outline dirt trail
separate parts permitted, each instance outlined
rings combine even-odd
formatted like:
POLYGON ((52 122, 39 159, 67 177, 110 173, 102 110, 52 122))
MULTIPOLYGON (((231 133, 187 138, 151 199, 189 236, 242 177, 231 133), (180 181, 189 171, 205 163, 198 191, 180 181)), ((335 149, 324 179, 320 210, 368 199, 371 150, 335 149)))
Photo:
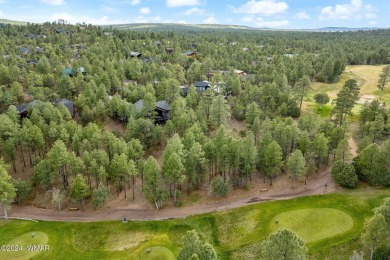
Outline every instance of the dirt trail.
POLYGON ((351 151, 352 157, 356 157, 357 155, 358 146, 356 142, 352 136, 348 139, 348 141, 351 151))
POLYGON ((96 212, 82 212, 80 211, 72 212, 65 210, 60 212, 50 209, 44 209, 31 206, 13 206, 8 215, 14 217, 30 218, 38 220, 78 222, 87 222, 113 220, 121 220, 125 217, 129 220, 156 220, 178 218, 183 218, 192 215, 225 210, 240 207, 253 203, 260 203, 265 201, 278 200, 282 200, 305 196, 322 194, 337 191, 337 186, 330 177, 329 168, 316 176, 316 178, 310 181, 307 186, 300 187, 294 190, 293 189, 273 190, 262 192, 259 190, 252 193, 250 197, 246 196, 239 198, 227 198, 206 202, 202 204, 197 204, 185 207, 161 209, 162 210, 150 209, 139 209, 122 207, 118 207, 100 210, 96 212), (325 188, 325 183, 328 186, 325 188))

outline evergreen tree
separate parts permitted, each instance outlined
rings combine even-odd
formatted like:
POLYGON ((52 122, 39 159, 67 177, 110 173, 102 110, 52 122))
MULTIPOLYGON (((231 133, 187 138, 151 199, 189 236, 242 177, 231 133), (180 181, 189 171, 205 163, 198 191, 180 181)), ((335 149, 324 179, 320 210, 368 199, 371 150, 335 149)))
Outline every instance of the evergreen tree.
POLYGON ((279 229, 279 230, 271 234, 267 240, 262 243, 261 248, 261 259, 274 260, 301 260, 306 259, 306 255, 307 249, 305 246, 305 242, 300 238, 292 231, 287 229, 279 229))
POLYGON ((305 176, 305 175, 307 171, 305 158, 303 156, 301 150, 297 150, 292 153, 288 159, 287 164, 288 169, 293 179, 293 188, 295 188, 295 183, 296 179, 305 176))

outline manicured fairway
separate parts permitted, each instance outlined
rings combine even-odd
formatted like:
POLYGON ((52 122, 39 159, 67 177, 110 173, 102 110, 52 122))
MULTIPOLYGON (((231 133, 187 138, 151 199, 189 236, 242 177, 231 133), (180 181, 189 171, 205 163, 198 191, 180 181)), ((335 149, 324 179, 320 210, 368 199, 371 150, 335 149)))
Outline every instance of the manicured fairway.
POLYGON ((36 245, 43 249, 47 248, 43 247, 48 245, 48 241, 49 239, 47 234, 43 232, 37 231, 32 231, 16 237, 9 241, 2 244, 4 248, 0 252, 0 259, 4 259, 21 260, 28 259, 42 252, 32 246, 36 245))
POLYGON ((275 216, 271 222, 271 229, 274 231, 280 228, 287 228, 294 231, 307 243, 317 241, 326 238, 341 234, 349 230, 353 227, 353 220, 350 215, 338 209, 326 208, 313 208, 309 209, 305 209, 284 212, 275 216))
POLYGON ((18 255, 16 253, 0 252, 0 259, 54 259, 139 259, 143 260, 154 259, 174 259, 178 255, 182 242, 182 238, 188 230, 196 229, 203 240, 213 245, 217 251, 219 259, 257 259, 261 242, 265 239, 278 227, 283 226, 293 229, 306 241, 311 259, 349 259, 353 250, 362 248, 359 238, 365 220, 373 214, 372 209, 380 205, 385 197, 390 197, 390 189, 363 188, 355 190, 348 190, 341 193, 311 196, 287 200, 253 204, 240 208, 224 211, 192 216, 185 218, 160 221, 129 221, 123 224, 122 220, 86 223, 58 222, 47 222, 43 221, 35 222, 16 220, 0 220, 0 246, 12 243, 30 243, 32 233, 36 234, 34 244, 47 244, 51 247, 49 251, 33 255, 18 255), (280 222, 276 228, 275 223, 276 218, 280 222))

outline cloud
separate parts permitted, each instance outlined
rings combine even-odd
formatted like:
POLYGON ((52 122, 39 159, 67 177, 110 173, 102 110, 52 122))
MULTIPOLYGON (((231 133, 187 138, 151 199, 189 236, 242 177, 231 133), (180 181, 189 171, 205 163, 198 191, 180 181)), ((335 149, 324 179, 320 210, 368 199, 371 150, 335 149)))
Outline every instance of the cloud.
POLYGON ((248 24, 251 26, 253 26, 263 28, 265 27, 270 28, 281 27, 289 25, 289 21, 285 19, 281 20, 266 21, 262 18, 260 17, 256 17, 252 15, 253 16, 246 16, 241 19, 242 21, 243 22, 248 24))
POLYGON ((139 10, 140 14, 149 14, 151 12, 150 8, 146 7, 144 7, 139 10))
POLYGON ((377 21, 371 21, 370 20, 369 25, 373 26, 377 25, 377 21))
POLYGON ((198 0, 167 0, 166 4, 167 4, 168 7, 172 7, 189 6, 193 6, 198 5, 200 4, 198 0))
POLYGON ((310 18, 305 11, 301 12, 298 12, 295 16, 295 18, 303 20, 309 20, 310 18))
POLYGON ((212 17, 209 17, 202 22, 205 24, 217 24, 219 23, 217 19, 215 17, 211 16, 212 17))
POLYGON ((375 10, 370 4, 364 5, 363 0, 351 0, 350 3, 340 4, 333 6, 327 6, 323 8, 320 13, 320 19, 325 20, 333 19, 334 20, 341 20, 358 19, 362 19, 363 16, 369 19, 373 19, 377 17, 376 16, 375 10))
POLYGON ((41 0, 41 2, 49 5, 64 5, 65 3, 65 1, 63 0, 41 0))
POLYGON ((288 4, 285 2, 279 2, 275 0, 261 0, 259 1, 253 0, 250 1, 245 3, 238 7, 236 7, 230 6, 230 8, 234 13, 249 14, 271 15, 282 13, 288 9, 288 4))
POLYGON ((130 0, 130 2, 128 2, 132 5, 136 5, 140 4, 140 0, 130 0))
POLYGON ((186 16, 195 15, 202 15, 204 14, 206 10, 197 8, 198 7, 194 7, 194 8, 189 9, 183 12, 182 15, 186 16))

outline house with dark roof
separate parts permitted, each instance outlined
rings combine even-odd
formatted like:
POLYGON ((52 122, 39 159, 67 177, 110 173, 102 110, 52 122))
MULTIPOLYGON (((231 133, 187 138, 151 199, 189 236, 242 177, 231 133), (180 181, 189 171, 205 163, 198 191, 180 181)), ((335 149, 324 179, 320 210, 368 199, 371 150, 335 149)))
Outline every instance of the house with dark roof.
POLYGON ((180 86, 181 91, 181 95, 184 97, 186 97, 188 93, 189 87, 190 86, 180 86))
POLYGON ((30 52, 29 48, 25 47, 21 48, 20 47, 18 51, 22 54, 29 54, 30 52))
POLYGON ((38 64, 38 61, 34 60, 27 60, 26 63, 28 65, 33 65, 34 66, 38 64))
MULTIPOLYGON (((27 117, 28 115, 29 108, 32 108, 37 105, 38 101, 39 103, 40 101, 35 100, 28 103, 17 105, 16 104, 16 108, 20 117, 23 118, 27 117)), ((61 103, 69 110, 69 112, 73 119, 75 115, 75 107, 73 102, 67 99, 61 99, 51 102, 56 108, 60 102, 61 103)))
POLYGON ((191 44, 192 48, 196 49, 197 48, 197 44, 195 43, 193 43, 191 44))
POLYGON ((211 88, 211 85, 209 81, 195 81, 194 84, 195 88, 198 93, 202 93, 208 89, 209 88, 211 88))
MULTIPOLYGON (((155 110, 156 114, 154 117, 154 123, 157 124, 163 124, 170 118, 170 114, 171 108, 169 104, 164 100, 160 101, 157 101, 155 110)), ((138 101, 134 104, 136 112, 141 112, 143 108, 143 101, 142 99, 138 101)))
POLYGON ((76 117, 75 116, 75 109, 74 102, 71 101, 67 99, 62 98, 64 99, 56 100, 58 101, 53 101, 52 104, 57 107, 58 105, 58 104, 62 103, 69 111, 72 118, 76 117))
POLYGON ((184 55, 192 57, 196 56, 197 52, 195 51, 187 51, 183 53, 185 54, 184 55))
POLYGON ((171 54, 173 52, 173 48, 169 47, 166 47, 164 48, 166 53, 171 54))
POLYGON ((139 58, 143 55, 141 53, 133 51, 130 52, 130 57, 133 58, 134 57, 139 58))

